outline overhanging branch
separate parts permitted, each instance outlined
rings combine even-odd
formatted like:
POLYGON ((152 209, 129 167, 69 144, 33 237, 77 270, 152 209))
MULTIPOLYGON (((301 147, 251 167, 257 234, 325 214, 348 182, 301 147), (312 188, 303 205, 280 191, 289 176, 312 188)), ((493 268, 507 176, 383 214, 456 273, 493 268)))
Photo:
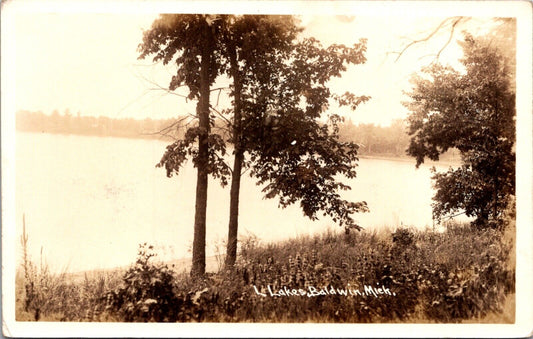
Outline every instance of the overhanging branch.
POLYGON ((395 60, 396 63, 400 58, 408 49, 416 44, 422 43, 427 41, 433 37, 442 29, 447 25, 451 24, 451 29, 449 37, 447 41, 444 45, 438 52, 435 56, 437 60, 444 49, 448 46, 452 39, 455 31, 455 28, 461 21, 468 20, 468 18, 462 17, 454 17, 450 18, 445 18, 436 28, 423 38, 415 40, 413 40, 409 43, 399 52, 390 52, 398 55, 395 60))

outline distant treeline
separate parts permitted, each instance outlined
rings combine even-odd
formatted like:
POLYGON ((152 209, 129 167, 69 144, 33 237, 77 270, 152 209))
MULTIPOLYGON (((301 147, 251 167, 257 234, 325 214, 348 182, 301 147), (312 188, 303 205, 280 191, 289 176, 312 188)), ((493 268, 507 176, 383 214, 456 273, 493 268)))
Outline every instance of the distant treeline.
POLYGON ((400 156, 406 156, 406 150, 409 144, 409 138, 406 125, 403 120, 394 120, 389 127, 385 127, 377 126, 373 124, 361 124, 355 125, 350 119, 341 125, 339 133, 342 141, 353 141, 360 145, 359 154, 366 155, 382 155, 399 157, 400 156))
MULTIPOLYGON (((361 155, 389 157, 403 157, 410 158, 406 152, 410 142, 410 137, 407 132, 408 128, 405 120, 399 119, 395 120, 388 127, 377 126, 373 124, 360 124, 356 125, 350 120, 344 122, 340 127, 339 135, 341 140, 346 141, 352 141, 357 143, 360 147, 358 153, 361 155)), ((455 163, 460 161, 459 151, 455 149, 451 149, 440 156, 440 160, 455 163)))
MULTIPOLYGON (((141 120, 129 118, 122 118, 120 119, 103 116, 96 117, 92 116, 83 116, 79 114, 73 115, 67 110, 61 115, 56 109, 51 115, 47 115, 41 112, 33 112, 21 110, 16 113, 16 129, 20 131, 31 132, 101 136, 125 137, 132 138, 172 139, 157 133, 169 126, 175 125, 178 119, 160 119, 156 120, 149 118, 141 120)), ((172 135, 179 137, 180 131, 174 130, 172 135)))
MULTIPOLYGON (((154 119, 148 118, 141 120, 130 118, 123 118, 119 119, 102 116, 97 117, 91 116, 73 115, 67 110, 61 115, 57 110, 48 115, 41 112, 33 112, 22 110, 16 113, 16 127, 18 131, 49 133, 121 137, 172 140, 172 137, 179 138, 183 136, 185 129, 177 127, 181 117, 169 119, 154 119), (167 134, 163 136, 159 131, 163 131, 167 134)), ((406 132, 406 125, 404 120, 394 120, 389 127, 383 127, 372 124, 354 124, 350 119, 341 124, 339 133, 341 140, 355 142, 360 145, 359 154, 398 157, 406 156, 406 150, 409 144, 409 137, 406 132)), ((450 152, 442 158, 448 159, 454 159, 454 153, 450 152)))

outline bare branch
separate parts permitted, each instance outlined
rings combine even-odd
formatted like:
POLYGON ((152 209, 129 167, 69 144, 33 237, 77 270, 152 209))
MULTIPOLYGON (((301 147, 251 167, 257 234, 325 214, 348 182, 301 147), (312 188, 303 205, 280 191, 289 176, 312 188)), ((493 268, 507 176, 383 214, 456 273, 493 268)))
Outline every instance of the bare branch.
POLYGON ((149 92, 148 90, 145 90, 142 94, 133 99, 125 105, 117 112, 116 111, 115 116, 117 116, 121 113, 132 104, 137 101, 139 100, 149 92))
MULTIPOLYGON (((168 88, 162 86, 154 81, 147 78, 141 75, 137 74, 138 77, 156 87, 148 89, 151 90, 161 90, 167 93, 178 96, 179 97, 185 98, 186 102, 187 102, 189 98, 185 95, 177 93, 173 91, 168 88)), ((180 86, 178 87, 183 87, 184 85, 180 86)))
POLYGON ((438 33, 441 29, 447 25, 452 21, 451 33, 447 43, 441 49, 437 54, 437 58, 441 53, 449 44, 453 36, 456 25, 460 22, 466 18, 463 17, 455 17, 451 18, 447 18, 442 21, 436 28, 423 38, 415 40, 413 40, 408 44, 399 52, 390 52, 393 54, 399 54, 395 60, 396 63, 407 49, 411 47, 416 44, 428 41, 430 39, 438 33))
POLYGON ((229 87, 220 87, 216 88, 210 89, 210 92, 225 90, 229 89, 229 87))
POLYGON ((435 59, 435 60, 439 58, 442 52, 450 43, 453 37, 456 25, 464 18, 460 17, 453 22, 453 23, 451 27, 450 34, 447 41, 437 53, 435 59))
POLYGON ((187 99, 188 99, 188 97, 184 95, 177 93, 174 92, 168 89, 161 87, 157 88, 151 88, 148 90, 162 90, 170 94, 187 99))
POLYGON ((417 59, 419 61, 425 58, 429 57, 433 57, 435 59, 437 56, 437 54, 429 54, 421 56, 417 59))
POLYGON ((217 97, 217 101, 216 106, 218 107, 220 97, 221 91, 221 89, 219 89, 217 97))
POLYGON ((170 136, 168 133, 172 128, 180 124, 185 120, 188 118, 190 118, 189 113, 188 115, 181 118, 160 130, 155 132, 147 133, 141 133, 141 135, 157 135, 157 134, 165 136, 170 136))

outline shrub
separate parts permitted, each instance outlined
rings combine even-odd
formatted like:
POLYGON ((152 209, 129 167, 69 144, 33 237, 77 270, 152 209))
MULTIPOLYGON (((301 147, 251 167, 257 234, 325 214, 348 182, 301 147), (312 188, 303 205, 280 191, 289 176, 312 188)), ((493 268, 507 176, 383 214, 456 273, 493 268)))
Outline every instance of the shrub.
POLYGON ((116 280, 111 275, 88 276, 81 282, 69 284, 63 275, 53 276, 46 269, 38 270, 27 260, 28 272, 42 272, 36 275, 28 274, 18 288, 25 297, 17 298, 17 309, 27 306, 30 319, 35 319, 35 311, 39 310, 39 319, 75 321, 126 321, 189 322, 193 321, 226 322, 393 322, 401 321, 434 322, 455 322, 478 319, 490 312, 497 313, 502 309, 505 296, 514 292, 514 237, 508 227, 503 235, 497 230, 481 230, 465 225, 450 224, 443 233, 402 228, 392 232, 361 232, 346 234, 329 230, 321 235, 301 237, 283 242, 260 244, 256 237, 245 238, 241 243, 241 254, 233 268, 195 279, 186 274, 177 274, 165 264, 155 261, 152 246, 140 245, 136 262, 116 280), (313 297, 264 297, 256 293, 254 287, 267 294, 267 285, 275 292, 285 287, 308 290, 310 286, 320 289, 324 287, 363 289, 365 285, 386 287, 397 295, 374 297, 330 295, 313 297))
POLYGON ((180 301, 175 294, 173 288, 174 275, 167 265, 153 263, 149 260, 154 257, 153 246, 148 246, 146 243, 139 246, 137 262, 127 270, 122 279, 122 284, 113 291, 108 292, 106 296, 107 311, 114 311, 122 319, 129 322, 134 321, 154 321, 158 322, 167 321, 174 321, 177 319, 176 308, 179 307, 180 301))

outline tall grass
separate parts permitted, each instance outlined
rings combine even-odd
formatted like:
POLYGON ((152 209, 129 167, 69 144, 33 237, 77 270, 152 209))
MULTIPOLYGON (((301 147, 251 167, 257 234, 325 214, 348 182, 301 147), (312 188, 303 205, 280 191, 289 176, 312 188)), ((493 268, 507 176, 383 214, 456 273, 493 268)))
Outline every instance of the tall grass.
POLYGON ((262 244, 257 237, 252 236, 239 240, 239 257, 234 268, 196 279, 175 272, 164 263, 157 261, 153 248, 145 244, 140 247, 137 261, 118 279, 112 281, 104 276, 77 284, 67 283, 61 275, 44 279, 56 280, 56 287, 45 291, 39 276, 24 275, 25 284, 46 295, 56 306, 42 304, 43 297, 27 292, 23 301, 30 301, 26 311, 33 315, 39 306, 41 316, 78 321, 151 321, 164 322, 187 321, 238 322, 442 322, 483 321, 489 314, 491 321, 501 321, 506 299, 514 295, 514 225, 510 225, 504 233, 494 230, 481 231, 466 225, 450 223, 444 232, 404 228, 344 234, 330 229, 319 235, 300 237, 282 242, 262 244), (365 291, 368 286, 390 292, 376 295, 361 293, 343 295, 338 289, 365 291), (319 291, 324 288, 338 292, 310 296, 312 291, 319 291), (84 314, 80 309, 90 310, 91 314, 84 314), (300 290, 307 294, 298 295, 300 290))
POLYGON ((26 231, 25 219, 23 215, 23 232, 21 236, 22 260, 21 268, 17 272, 15 279, 16 299, 16 310, 15 315, 17 321, 105 321, 110 319, 107 315, 101 316, 105 306, 105 292, 116 287, 120 278, 117 273, 83 273, 83 279, 74 279, 73 275, 63 272, 56 274, 51 272, 41 250, 40 263, 36 265, 28 253, 29 237, 26 231))

